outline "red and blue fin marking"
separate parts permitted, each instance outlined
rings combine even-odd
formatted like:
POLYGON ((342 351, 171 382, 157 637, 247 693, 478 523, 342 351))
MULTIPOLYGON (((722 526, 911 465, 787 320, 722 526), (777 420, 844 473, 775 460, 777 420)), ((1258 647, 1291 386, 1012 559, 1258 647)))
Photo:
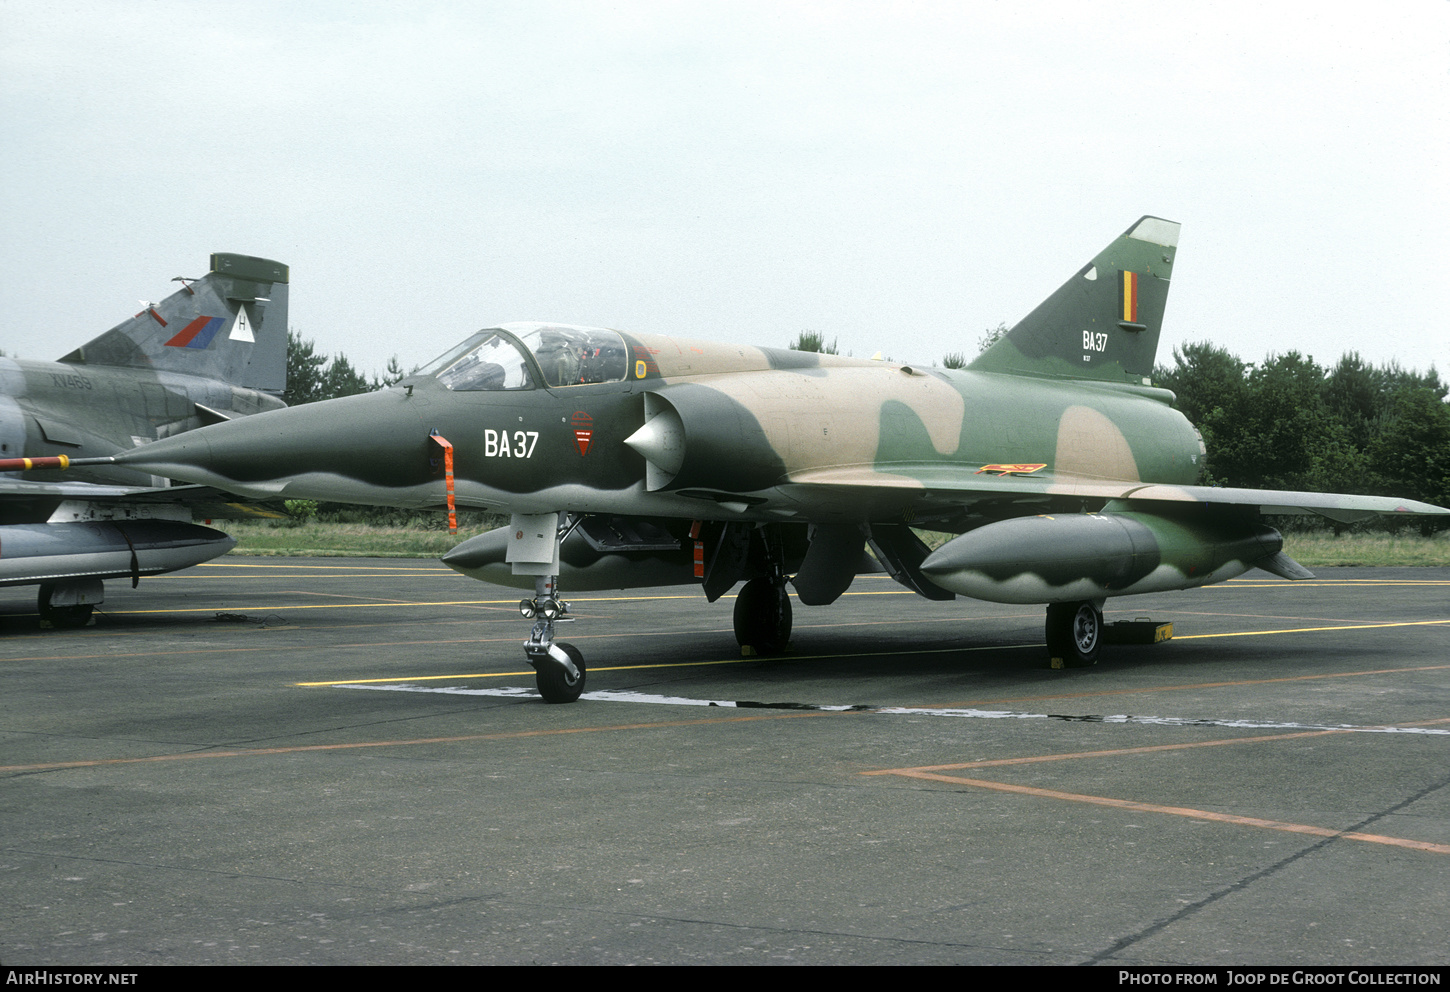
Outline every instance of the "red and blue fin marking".
POLYGON ((189 323, 178 333, 164 344, 169 347, 183 347, 197 349, 205 349, 225 322, 221 317, 199 316, 189 323))

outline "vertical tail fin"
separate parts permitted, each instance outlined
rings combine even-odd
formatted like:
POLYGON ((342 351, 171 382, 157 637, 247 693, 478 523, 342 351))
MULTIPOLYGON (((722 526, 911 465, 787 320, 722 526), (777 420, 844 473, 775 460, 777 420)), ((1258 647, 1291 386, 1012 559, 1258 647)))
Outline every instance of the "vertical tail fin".
POLYGON ((1178 223, 1145 215, 1007 333, 966 367, 975 370, 1123 382, 1144 382, 1152 375, 1180 227, 1178 223))
POLYGON ((289 271, 286 265, 266 259, 227 253, 213 253, 209 274, 195 281, 181 280, 183 288, 60 359, 64 363, 141 368, 205 376, 247 388, 279 393, 285 389, 289 271))

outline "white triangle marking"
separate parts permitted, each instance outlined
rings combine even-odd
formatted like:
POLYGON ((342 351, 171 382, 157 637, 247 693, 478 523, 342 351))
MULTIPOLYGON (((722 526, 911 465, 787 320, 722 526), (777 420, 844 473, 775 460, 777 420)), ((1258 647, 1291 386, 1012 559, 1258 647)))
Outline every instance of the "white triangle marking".
POLYGON ((242 341, 256 343, 247 314, 245 304, 239 304, 238 313, 229 336, 230 340, 242 341))

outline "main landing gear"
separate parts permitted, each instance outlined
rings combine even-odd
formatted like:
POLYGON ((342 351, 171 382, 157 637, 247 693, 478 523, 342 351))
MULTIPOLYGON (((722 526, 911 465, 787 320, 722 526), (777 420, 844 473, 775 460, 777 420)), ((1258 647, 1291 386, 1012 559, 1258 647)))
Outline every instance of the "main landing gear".
POLYGON ((1048 604, 1046 616, 1046 640, 1053 667, 1084 667, 1096 664, 1103 637, 1103 622, 1100 604, 1088 601, 1048 604))
POLYGON ((37 605, 40 618, 56 629, 73 629, 85 627, 90 621, 95 604, 103 602, 103 583, 97 579, 84 579, 41 584, 38 592, 37 605))
POLYGON ((520 601, 520 611, 523 617, 536 620, 524 649, 529 663, 536 671, 536 685, 541 696, 548 703, 569 703, 578 699, 583 690, 586 678, 586 668, 582 654, 574 645, 554 640, 555 624, 575 620, 568 613, 569 604, 558 598, 557 576, 541 576, 535 579, 535 598, 520 601))
POLYGON ((760 655, 772 655, 782 653, 788 644, 792 627, 792 610, 784 575, 775 574, 768 577, 758 577, 748 581, 737 596, 733 616, 734 629, 738 644, 760 655))

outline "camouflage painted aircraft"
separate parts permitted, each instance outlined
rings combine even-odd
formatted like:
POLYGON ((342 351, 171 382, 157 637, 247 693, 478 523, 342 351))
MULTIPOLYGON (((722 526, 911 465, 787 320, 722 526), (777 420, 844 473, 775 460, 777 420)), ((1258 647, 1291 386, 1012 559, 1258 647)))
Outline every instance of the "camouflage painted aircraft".
POLYGON ((156 439, 286 405, 275 395, 286 386, 288 269, 280 263, 242 255, 213 253, 210 273, 199 279, 178 279, 183 288, 54 363, 0 358, 0 470, 23 474, 0 478, 0 585, 39 584, 40 616, 59 626, 83 625, 104 595, 104 579, 159 574, 194 565, 225 553, 235 542, 224 533, 191 523, 194 512, 213 517, 246 515, 240 508, 228 508, 222 495, 200 487, 169 487, 167 479, 105 462, 105 457, 156 439), (83 465, 62 477, 61 470, 78 459, 83 465))
POLYGON ((299 497, 437 509, 455 505, 509 512, 510 525, 461 543, 443 561, 473 578, 534 589, 520 611, 535 623, 525 648, 544 698, 557 702, 576 699, 586 678, 580 651, 554 639, 557 625, 571 618, 560 591, 697 582, 711 601, 744 580, 733 611, 738 640, 762 653, 784 649, 792 626, 788 583, 806 606, 832 603, 874 559, 901 584, 932 600, 964 595, 998 602, 1046 604, 1050 655, 1074 666, 1094 663, 1104 634, 1102 607, 1107 597, 1204 586, 1258 567, 1291 579, 1310 574, 1282 553, 1280 535, 1260 520, 1263 513, 1318 513, 1345 522, 1383 513, 1441 514, 1439 507, 1393 498, 1196 487, 1205 448, 1197 431, 1150 381, 1179 233, 1177 223, 1144 216, 963 371, 551 324, 511 324, 480 331, 389 390, 270 413, 162 440, 115 459, 120 464, 256 497, 299 497), (931 552, 912 527, 960 534, 931 552))

